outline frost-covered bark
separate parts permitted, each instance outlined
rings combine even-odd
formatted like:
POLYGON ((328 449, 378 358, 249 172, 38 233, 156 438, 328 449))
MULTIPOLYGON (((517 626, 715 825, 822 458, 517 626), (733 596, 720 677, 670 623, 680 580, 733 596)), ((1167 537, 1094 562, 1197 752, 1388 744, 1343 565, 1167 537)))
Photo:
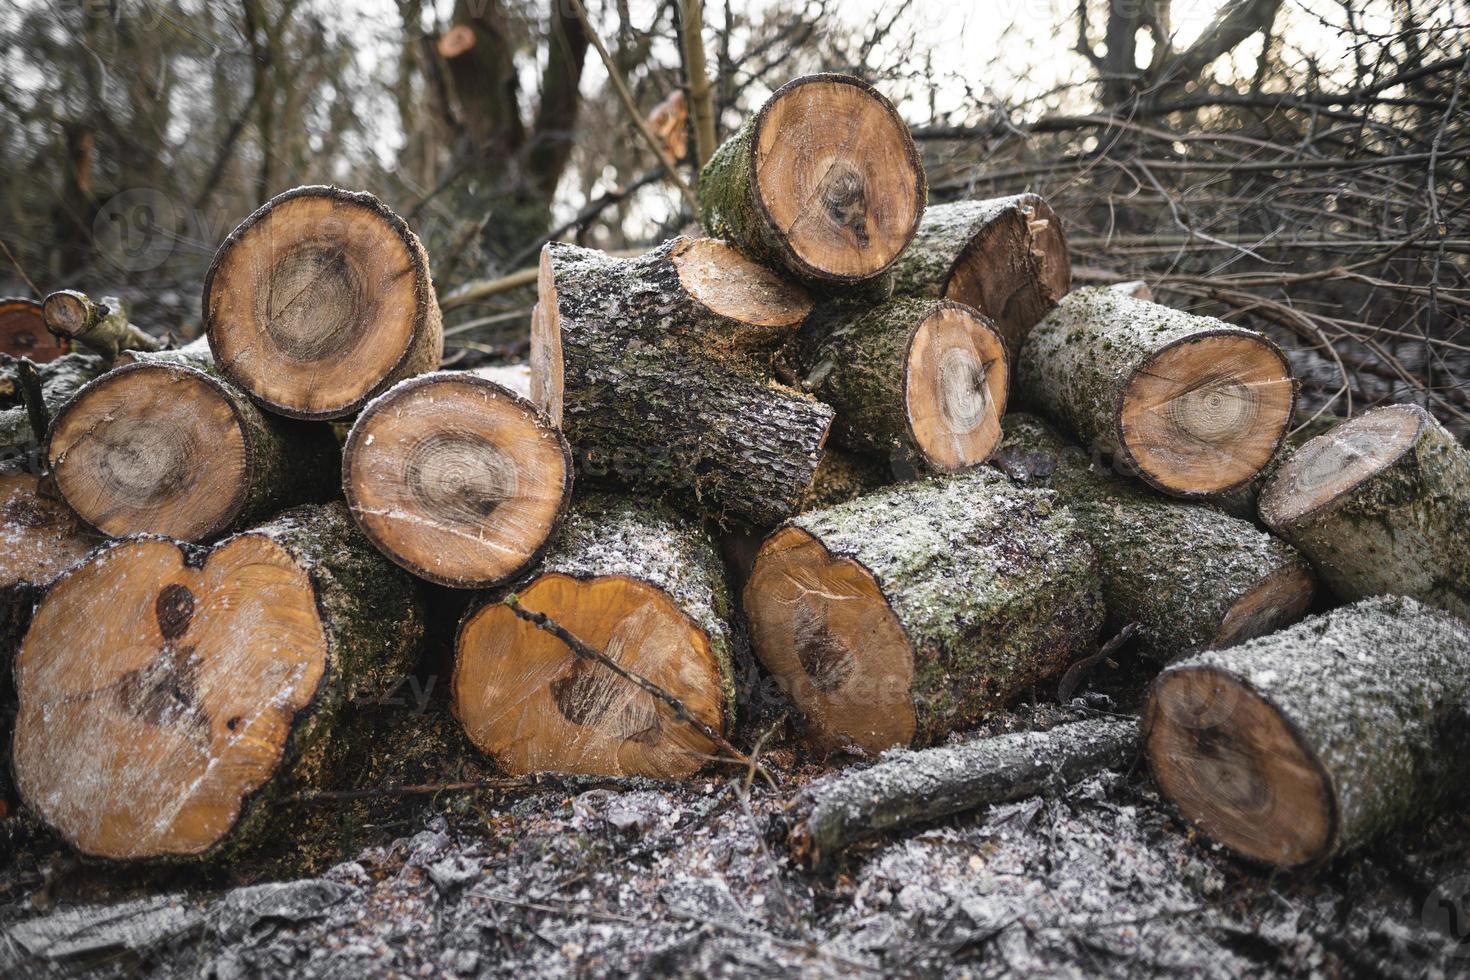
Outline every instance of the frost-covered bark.
POLYGON ((984 806, 1058 792, 1099 771, 1126 765, 1138 751, 1138 728, 1133 719, 1096 719, 1064 724, 1042 732, 1018 732, 917 751, 899 749, 888 752, 875 766, 853 773, 841 774, 811 784, 796 797, 787 812, 789 846, 797 860, 808 868, 821 868, 853 843, 984 806))
POLYGON ((1209 647, 1238 642, 1273 630, 1304 615, 1312 594, 1310 572, 1297 551, 1254 526, 1209 506, 1167 498, 1093 460, 1039 418, 1013 412, 1004 419, 1006 435, 993 463, 1021 484, 1054 489, 1073 512, 1097 554, 1109 627, 1114 631, 1131 622, 1139 625, 1138 642, 1153 656, 1167 661, 1209 647), (1255 608, 1240 609, 1244 601, 1255 608), (1250 601, 1260 595, 1259 607, 1250 601))
MULTIPOLYGON (((100 356, 83 353, 70 353, 36 367, 42 387, 42 400, 52 417, 87 383, 106 371, 106 364, 100 356)), ((16 367, 0 367, 0 457, 12 452, 20 452, 40 441, 32 431, 28 413, 24 404, 16 367)))

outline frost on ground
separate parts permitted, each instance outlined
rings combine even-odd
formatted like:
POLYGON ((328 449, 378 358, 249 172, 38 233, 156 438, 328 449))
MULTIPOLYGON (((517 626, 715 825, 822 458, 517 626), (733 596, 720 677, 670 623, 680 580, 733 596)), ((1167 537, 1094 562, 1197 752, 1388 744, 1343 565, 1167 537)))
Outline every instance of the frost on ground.
MULTIPOLYGON (((121 873, 78 862, 42 840, 25 843, 0 877, 0 976, 127 975, 238 977, 488 976, 721 975, 1042 975, 1055 976, 1427 975, 1470 973, 1470 938, 1463 903, 1470 886, 1470 818, 1460 811, 1311 874, 1271 875, 1222 855, 1181 827, 1142 769, 1094 777, 1059 799, 1030 799, 957 818, 852 851, 831 875, 807 876, 789 863, 779 833, 781 804, 818 770, 792 767, 788 748, 769 755, 780 792, 756 782, 745 799, 742 774, 710 774, 687 784, 556 782, 528 791, 415 801, 404 819, 377 830, 380 841, 318 876, 230 886, 182 869, 121 873), (1446 897, 1460 904, 1453 918, 1435 903, 1446 897)), ((992 729, 1032 726, 1040 716, 1021 712, 991 724, 992 729)))

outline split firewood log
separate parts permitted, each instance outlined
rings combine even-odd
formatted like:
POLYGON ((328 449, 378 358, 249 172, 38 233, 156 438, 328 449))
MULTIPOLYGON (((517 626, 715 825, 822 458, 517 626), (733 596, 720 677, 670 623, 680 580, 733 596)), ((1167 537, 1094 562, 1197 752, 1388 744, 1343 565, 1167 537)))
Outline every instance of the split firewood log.
POLYGON ((1017 359, 1030 331, 1071 288, 1071 261, 1061 221, 1041 196, 1029 193, 999 198, 929 206, 914 240, 893 266, 896 293, 943 297, 975 307, 993 320, 1012 360, 1017 359))
POLYGON ((1093 460, 1039 418, 1013 412, 1005 418, 1006 437, 993 463, 1022 484, 1055 490, 1074 513, 1097 553, 1109 628, 1116 631, 1131 622, 1139 624, 1138 641, 1147 654, 1167 661, 1207 648, 1226 647, 1278 629, 1300 619, 1309 610, 1315 582, 1306 561, 1293 548, 1245 521, 1234 518, 1211 506, 1165 497, 1093 460))
MULTIPOLYGON (((86 384, 106 371, 106 362, 98 355, 74 351, 38 366, 36 372, 41 391, 41 401, 51 419, 86 384)), ((18 365, 0 365, 0 453, 22 451, 36 446, 45 439, 46 433, 37 434, 33 432, 18 365)))
POLYGON ((537 310, 532 322, 532 400, 563 428, 574 451, 579 474, 610 478, 647 492, 677 495, 679 503, 724 524, 772 526, 798 508, 812 481, 832 418, 832 409, 769 378, 744 348, 752 337, 770 337, 773 322, 787 336, 810 309, 810 300, 727 248, 728 265, 704 260, 681 264, 681 256, 714 254, 699 243, 677 238, 642 257, 621 259, 563 243, 551 242, 542 252, 537 310))
POLYGON ((67 352, 69 346, 63 341, 50 335, 46 328, 40 303, 24 298, 0 298, 0 352, 17 357, 25 357, 38 364, 54 360, 67 352))
POLYGON ((279 194, 247 218, 221 245, 207 274, 204 287, 204 321, 211 348, 224 374, 272 412, 301 419, 336 419, 353 415, 369 398, 402 379, 438 368, 442 355, 442 323, 424 248, 405 222, 372 195, 310 185, 279 194))
POLYGON ((1013 403, 1036 407, 1076 435, 1083 445, 1117 457, 1128 469, 1155 488, 1177 496, 1197 497, 1226 493, 1246 483, 1269 462, 1284 438, 1295 402, 1295 387, 1285 355, 1263 335, 1207 317, 1193 316, 1107 289, 1073 291, 1033 330, 1021 356, 1012 391, 1013 403))
POLYGON ((331 500, 339 491, 340 454, 329 425, 280 418, 263 412, 242 391, 210 367, 207 348, 191 346, 179 351, 147 353, 87 384, 64 407, 52 424, 46 455, 60 494, 84 521, 111 537, 151 532, 194 543, 231 532, 293 505, 331 500))
POLYGON ((847 75, 817 74, 795 79, 778 89, 740 130, 715 151, 699 177, 699 203, 703 224, 709 235, 730 240, 753 257, 802 281, 830 284, 858 283, 883 273, 912 240, 924 210, 927 186, 922 164, 908 128, 890 102, 865 83, 847 75))
POLYGON ((45 326, 50 333, 65 342, 79 344, 95 352, 111 362, 124 350, 156 351, 164 348, 166 341, 152 336, 131 322, 121 302, 116 297, 105 297, 98 303, 79 291, 63 290, 49 294, 42 302, 42 313, 45 326))
POLYGON ((1103 617, 1097 561, 1074 517, 1051 491, 1017 488, 997 472, 985 468, 877 491, 842 505, 803 514, 767 538, 742 595, 756 653, 806 717, 809 741, 820 751, 846 749, 876 752, 891 746, 930 743, 1009 701, 1090 651, 1103 617))
POLYGON ((1350 850, 1391 829, 1421 821, 1470 784, 1464 753, 1470 730, 1470 625, 1404 597, 1370 598, 1228 650, 1208 652, 1168 668, 1154 683, 1145 711, 1143 732, 1150 764, 1162 792, 1204 833, 1247 858, 1287 868, 1321 861, 1350 850))
POLYGON ((152 536, 116 542, 61 576, 41 602, 14 665, 19 708, 14 739, 14 772, 22 800, 82 854, 109 859, 195 858, 227 855, 265 837, 277 795, 321 779, 335 742, 352 736, 333 727, 355 690, 387 690, 386 678, 406 672, 423 636, 420 597, 411 578, 381 557, 354 527, 344 505, 335 504, 292 510, 207 550, 152 536), (96 615, 99 596, 107 599, 106 616, 96 615))
POLYGON ((1002 340, 989 319, 971 307, 949 301, 904 296, 885 303, 828 332, 804 367, 804 388, 837 411, 831 438, 845 447, 882 457, 896 464, 929 471, 948 472, 986 460, 999 441, 1008 392, 1008 361, 1002 340))
MULTIPOLYGON (((702 528, 669 509, 612 494, 580 495, 557 534, 539 572, 515 593, 522 608, 546 615, 587 644, 679 699, 694 718, 723 734, 734 724, 735 696, 730 606, 718 551, 702 528)), ((472 741, 512 774, 548 771, 607 775, 688 776, 702 767, 716 747, 703 732, 674 716, 669 707, 602 664, 577 657, 561 639, 520 618, 494 594, 467 615, 460 628, 452 687, 453 708, 472 741)))
POLYGON ((573 463, 567 442, 546 416, 528 401, 490 381, 465 372, 434 372, 402 382, 368 404, 355 422, 343 448, 342 484, 352 515, 365 534, 386 556, 423 579, 452 588, 484 588, 511 580, 540 558, 571 497, 573 463))
POLYGON ((1407 595, 1470 619, 1470 453, 1431 415, 1418 406, 1403 404, 1374 409, 1307 442, 1278 468, 1258 499, 1260 516, 1268 526, 1302 550, 1334 593, 1347 600, 1380 594, 1407 595))

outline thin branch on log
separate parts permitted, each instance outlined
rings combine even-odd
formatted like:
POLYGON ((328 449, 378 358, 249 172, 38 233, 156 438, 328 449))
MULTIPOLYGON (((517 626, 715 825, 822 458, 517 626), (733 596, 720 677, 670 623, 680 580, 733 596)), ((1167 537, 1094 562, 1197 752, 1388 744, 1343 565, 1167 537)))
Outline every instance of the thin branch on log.
MULTIPOLYGON (((17 358, 8 354, 0 354, 0 366, 14 365, 23 401, 31 427, 37 442, 43 442, 49 429, 50 421, 50 414, 45 404, 41 382, 34 363, 26 357, 17 358)), ((44 459, 40 465, 44 471, 44 459)))
POLYGON ((715 117, 712 88, 708 75, 703 40, 702 0, 680 0, 681 38, 684 50, 691 115, 695 135, 696 169, 703 168, 716 148, 715 117))

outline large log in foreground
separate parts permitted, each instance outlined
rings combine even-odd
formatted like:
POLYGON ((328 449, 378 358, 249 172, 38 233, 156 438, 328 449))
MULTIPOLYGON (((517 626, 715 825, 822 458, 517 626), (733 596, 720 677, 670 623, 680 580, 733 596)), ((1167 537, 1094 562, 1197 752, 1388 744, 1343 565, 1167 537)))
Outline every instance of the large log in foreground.
POLYGON ((68 402, 53 423, 46 453, 60 494, 85 521, 112 537, 149 532, 192 542, 219 536, 297 504, 324 502, 338 494, 339 448, 328 425, 277 418, 262 411, 240 390, 213 371, 188 365, 199 362, 197 349, 159 353, 115 369, 87 385, 68 402))
POLYGON ((628 260, 562 243, 550 243, 542 252, 538 302, 532 325, 533 400, 563 429, 574 450, 579 474, 612 476, 642 490, 680 495, 680 503, 721 523, 769 527, 799 507, 811 484, 833 416, 829 407, 764 377, 730 339, 749 335, 753 320, 770 320, 768 313, 794 310, 792 296, 769 292, 768 278, 746 263, 729 265, 717 305, 706 305, 699 290, 684 286, 679 239, 643 256, 628 260))
POLYGON ((1139 645, 1157 659, 1170 660, 1207 648, 1225 647, 1276 630, 1303 617, 1314 594, 1314 581, 1306 562, 1294 549, 1251 524, 1206 505, 1167 498, 1098 464, 1039 418, 1013 412, 1004 419, 1006 436, 993 462, 1019 483, 1054 489, 1074 512, 1097 553, 1110 629, 1117 630, 1131 622, 1139 624, 1139 645))
POLYGON ((1347 600, 1378 594, 1407 595, 1470 619, 1470 454, 1439 422, 1417 405, 1394 405, 1367 412, 1307 442, 1278 468, 1259 496, 1259 511, 1263 522, 1303 551, 1335 593, 1347 600))
POLYGON ((760 261, 805 281, 840 284, 864 281, 885 271, 912 240, 924 210, 927 188, 923 167, 908 128, 890 102, 862 81, 846 75, 818 74, 798 78, 779 88, 753 116, 714 153, 699 176, 699 201, 702 221, 709 235, 728 239, 760 261))
POLYGON ((411 579, 376 553, 353 525, 344 506, 298 508, 206 551, 159 538, 121 540, 62 576, 40 604, 14 666, 19 705, 14 744, 14 772, 23 801, 84 855, 116 859, 214 856, 248 845, 267 824, 275 797, 287 787, 310 786, 328 763, 335 721, 355 689, 381 690, 410 666, 423 632, 419 596, 411 579), (106 597, 106 615, 98 615, 98 597, 106 597))
POLYGON ((1091 288, 1071 292, 1033 331, 1022 352, 1012 392, 1013 402, 1035 407, 1076 434, 1083 445, 1114 456, 1151 486, 1177 496, 1196 497, 1225 493, 1246 483, 1271 459, 1285 435, 1296 397, 1286 356, 1264 336, 1211 318, 1193 316, 1107 289, 1091 288))
POLYGON ((819 751, 849 749, 874 753, 891 746, 929 743, 1017 697, 1025 688, 1059 672, 1091 649, 1103 616, 1096 558, 1073 517, 1051 491, 1016 488, 997 472, 982 469, 883 490, 828 509, 803 514, 768 538, 761 548, 743 595, 756 653, 807 718, 808 738, 819 751))
POLYGON ((827 865, 850 845, 894 831, 982 807, 1058 791, 1101 771, 1126 765, 1138 752, 1138 728, 1134 720, 1106 718, 1075 722, 1038 732, 1018 732, 917 751, 894 751, 870 768, 817 781, 801 791, 786 813, 788 843, 794 859, 811 870, 827 865))
POLYGON ((1286 868, 1323 860, 1356 847, 1390 829, 1433 814, 1436 807, 1470 784, 1464 753, 1470 734, 1470 625, 1404 597, 1370 598, 1229 650, 1209 652, 1169 668, 1155 681, 1145 712, 1143 732, 1153 773, 1165 795, 1209 836, 1246 857, 1286 868))
MULTIPOLYGON (((735 701, 730 608, 719 555, 704 530, 668 509, 609 494, 580 496, 556 536, 538 575, 516 593, 519 604, 530 612, 543 613, 625 669, 645 677, 684 703, 691 715, 721 734, 734 724, 735 701)), ((458 634, 452 692, 454 710, 473 742, 512 774, 546 771, 607 775, 688 776, 702 767, 716 747, 700 730, 674 717, 665 705, 597 662, 579 659, 560 639, 522 619, 495 596, 466 616, 458 634)))
POLYGON ((1056 306, 1071 287, 1071 260, 1060 220, 1041 196, 1029 193, 994 199, 958 202, 928 207, 914 240, 893 266, 895 293, 943 297, 975 307, 993 320, 1013 361, 1018 358, 1031 329, 1056 306))
POLYGON ((38 364, 54 360, 67 352, 68 347, 66 343, 50 335, 46 328, 40 304, 32 300, 21 298, 0 298, 0 352, 19 357, 25 357, 38 364))
POLYGON ((437 368, 442 357, 442 323, 423 246, 404 221, 371 195, 309 185, 279 194, 243 221, 220 246, 204 282, 204 323, 211 347, 224 374, 272 412, 303 419, 335 419, 353 415, 369 398, 399 380, 437 368))
POLYGON ((342 484, 355 521, 384 554, 419 577, 452 588, 483 588, 510 580, 539 558, 569 502, 572 484, 572 455, 564 437, 531 403, 492 382, 463 372, 437 372, 404 381, 367 405, 351 429, 343 449, 342 484))
POLYGON ((815 350, 806 370, 805 388, 837 411, 832 439, 847 447, 883 457, 897 464, 942 472, 964 468, 986 459, 998 443, 1008 394, 1009 368, 1004 346, 989 319, 970 307, 949 301, 907 297, 887 302, 832 330, 815 350))

